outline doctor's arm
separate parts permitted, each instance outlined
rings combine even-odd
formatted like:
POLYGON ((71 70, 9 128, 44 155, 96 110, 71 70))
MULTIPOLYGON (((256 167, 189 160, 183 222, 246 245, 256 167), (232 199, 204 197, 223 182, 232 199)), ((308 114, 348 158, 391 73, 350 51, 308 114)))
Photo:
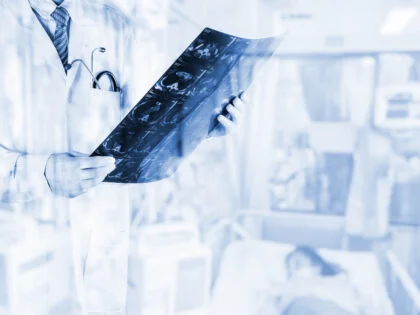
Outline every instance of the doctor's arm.
POLYGON ((32 200, 44 194, 49 188, 45 180, 42 176, 42 172, 36 171, 46 165, 45 164, 48 157, 41 155, 27 155, 9 148, 11 147, 0 143, 0 201, 4 203, 13 203, 32 200))
POLYGON ((47 155, 25 154, 11 150, 0 144, 0 201, 4 203, 15 203, 29 201, 45 196, 47 194, 52 194, 68 198, 73 198, 85 192, 89 189, 101 183, 109 172, 115 168, 114 159, 109 157, 91 157, 80 154, 63 153, 47 155))

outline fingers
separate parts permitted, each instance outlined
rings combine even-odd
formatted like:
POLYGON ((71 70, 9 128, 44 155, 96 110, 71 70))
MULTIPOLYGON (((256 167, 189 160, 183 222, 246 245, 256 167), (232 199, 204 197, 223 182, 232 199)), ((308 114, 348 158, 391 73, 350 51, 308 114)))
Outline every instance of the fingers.
POLYGON ((113 166, 104 166, 106 167, 93 168, 85 169, 81 169, 80 180, 80 188, 83 192, 89 189, 102 183, 105 178, 115 167, 113 166))
POLYGON ((98 169, 94 168, 89 168, 91 169, 81 169, 80 172, 80 180, 86 180, 98 177, 99 173, 98 169))
POLYGON ((80 162, 80 178, 79 189, 83 192, 102 183, 105 178, 111 171, 115 169, 115 159, 111 157, 106 157, 98 156, 96 157, 83 157, 80 162))
POLYGON ((92 179, 100 177, 101 178, 105 178, 107 174, 108 174, 113 170, 115 169, 115 166, 113 165, 109 166, 101 167, 97 168, 93 168, 81 169, 80 172, 80 178, 81 180, 85 180, 92 179))
POLYGON ((226 110, 231 114, 232 118, 231 120, 235 122, 235 121, 239 120, 240 116, 240 110, 234 106, 230 104, 228 106, 227 104, 226 110))
POLYGON ((224 134, 228 134, 233 132, 237 123, 240 119, 241 113, 245 105, 247 98, 244 92, 241 92, 238 96, 233 99, 226 107, 227 114, 218 116, 217 119, 221 126, 220 130, 223 130, 224 134))
POLYGON ((94 157, 79 157, 80 167, 80 169, 101 168, 102 167, 110 167, 115 165, 115 160, 113 157, 103 156, 96 156, 94 157))
POLYGON ((240 98, 241 97, 238 97, 234 98, 232 102, 233 106, 237 108, 239 111, 243 110, 243 109, 245 105, 245 101, 240 98))
POLYGON ((238 121, 240 118, 242 108, 243 110, 244 104, 243 99, 242 101, 240 97, 235 97, 226 107, 227 112, 229 113, 231 117, 230 118, 228 114, 224 117, 234 122, 238 121))
POLYGON ((248 93, 247 95, 246 91, 242 91, 239 95, 239 98, 245 103, 247 103, 249 99, 248 97, 248 93))
POLYGON ((223 115, 219 115, 217 118, 217 119, 221 125, 225 128, 226 132, 228 132, 228 133, 233 130, 234 126, 235 126, 234 122, 230 120, 224 116, 223 115))
POLYGON ((81 191, 85 191, 98 185, 103 181, 106 175, 103 177, 98 177, 81 181, 80 184, 80 189, 81 191))
POLYGON ((82 153, 78 151, 72 151, 71 154, 72 156, 77 157, 88 157, 90 156, 84 153, 82 153))

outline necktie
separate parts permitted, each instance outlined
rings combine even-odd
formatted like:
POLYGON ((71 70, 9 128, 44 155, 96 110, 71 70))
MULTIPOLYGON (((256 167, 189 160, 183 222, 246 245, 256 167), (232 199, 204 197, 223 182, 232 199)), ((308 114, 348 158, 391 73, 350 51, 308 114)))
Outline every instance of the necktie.
POLYGON ((68 63, 68 24, 70 20, 70 16, 67 10, 62 7, 58 6, 50 16, 55 20, 56 24, 56 28, 53 39, 53 43, 58 53, 62 63, 65 67, 68 63))

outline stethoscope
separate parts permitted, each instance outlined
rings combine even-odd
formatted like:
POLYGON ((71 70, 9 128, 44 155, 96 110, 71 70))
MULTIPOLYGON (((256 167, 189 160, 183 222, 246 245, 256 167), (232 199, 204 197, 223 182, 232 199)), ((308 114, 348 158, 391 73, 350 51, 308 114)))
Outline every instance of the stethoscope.
POLYGON ((99 83, 99 81, 102 77, 106 76, 111 84, 111 88, 113 92, 120 92, 121 90, 120 86, 118 84, 114 74, 110 71, 109 70, 105 70, 101 71, 95 75, 93 73, 93 64, 95 51, 96 52, 98 51, 105 54, 106 50, 104 47, 97 47, 92 50, 91 55, 91 65, 90 69, 82 59, 75 59, 70 63, 65 66, 65 70, 67 71, 71 69, 75 63, 79 63, 88 71, 91 76, 93 80, 92 84, 92 88, 95 88, 102 89, 99 83))

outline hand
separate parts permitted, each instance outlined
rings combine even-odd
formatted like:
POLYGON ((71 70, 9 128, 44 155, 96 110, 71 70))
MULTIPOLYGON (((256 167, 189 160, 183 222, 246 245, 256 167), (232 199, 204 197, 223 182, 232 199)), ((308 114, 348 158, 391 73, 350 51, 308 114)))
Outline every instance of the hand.
POLYGON ((90 157, 86 155, 77 155, 65 153, 59 154, 52 154, 47 162, 45 170, 45 177, 53 194, 68 198, 72 198, 84 193, 89 189, 101 183, 104 179, 115 167, 115 161, 113 157, 106 157, 100 156, 90 157))
POLYGON ((213 137, 216 136, 221 136, 227 134, 232 133, 236 127, 240 119, 241 113, 244 107, 247 100, 244 91, 239 96, 235 97, 225 108, 227 113, 223 115, 219 115, 217 118, 218 122, 217 126, 211 131, 209 135, 213 137))

